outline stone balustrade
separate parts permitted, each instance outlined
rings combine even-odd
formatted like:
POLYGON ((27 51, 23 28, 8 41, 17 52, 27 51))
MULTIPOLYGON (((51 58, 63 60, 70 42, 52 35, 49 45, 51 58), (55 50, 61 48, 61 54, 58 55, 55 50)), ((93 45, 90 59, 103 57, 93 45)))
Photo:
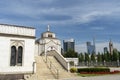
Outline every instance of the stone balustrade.
POLYGON ((70 65, 68 61, 66 60, 65 59, 63 56, 55 51, 52 51, 52 52, 55 57, 66 70, 69 71, 70 69, 70 65))

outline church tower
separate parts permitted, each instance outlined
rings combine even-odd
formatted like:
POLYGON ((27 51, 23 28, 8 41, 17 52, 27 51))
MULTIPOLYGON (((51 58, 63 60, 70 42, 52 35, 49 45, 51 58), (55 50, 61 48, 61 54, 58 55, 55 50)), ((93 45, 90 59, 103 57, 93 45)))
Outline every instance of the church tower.
POLYGON ((46 55, 47 53, 48 52, 52 50, 54 50, 60 54, 61 54, 61 43, 59 39, 57 39, 55 33, 54 33, 50 31, 50 27, 48 24, 47 29, 47 31, 42 33, 41 35, 41 39, 40 37, 36 42, 38 44, 36 44, 38 48, 37 52, 38 50, 37 54, 38 52, 38 55, 46 55))
POLYGON ((113 44, 111 40, 110 39, 109 46, 109 51, 112 56, 113 53, 113 44))

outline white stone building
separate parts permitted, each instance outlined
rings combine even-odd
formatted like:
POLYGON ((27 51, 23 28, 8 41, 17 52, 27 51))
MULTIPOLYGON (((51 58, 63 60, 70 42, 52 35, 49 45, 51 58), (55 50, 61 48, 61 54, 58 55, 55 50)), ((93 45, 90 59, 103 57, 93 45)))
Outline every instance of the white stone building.
POLYGON ((3 73, 7 74, 11 73, 10 74, 28 73, 33 73, 35 68, 34 67, 35 65, 34 60, 34 56, 35 40, 35 28, 20 26, 4 24, 0 24, 0 65, 1 63, 0 68, 0 73, 5 74, 3 73))
MULTIPOLYGON (((41 39, 40 37, 37 41, 36 39, 36 48, 35 46, 36 50, 36 55, 46 55, 48 51, 54 50, 58 53, 61 54, 61 43, 59 39, 57 39, 55 33, 54 33, 49 30, 49 24, 48 27, 47 31, 41 34, 41 39)), ((49 53, 49 55, 50 55, 50 54, 49 53)))

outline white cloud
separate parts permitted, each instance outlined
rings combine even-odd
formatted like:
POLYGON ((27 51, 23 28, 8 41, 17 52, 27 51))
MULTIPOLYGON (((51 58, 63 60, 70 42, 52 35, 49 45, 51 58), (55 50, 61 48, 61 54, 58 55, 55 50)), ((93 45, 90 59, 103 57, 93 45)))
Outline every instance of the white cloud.
POLYGON ((90 11, 80 15, 76 16, 76 21, 80 23, 88 23, 97 19, 101 17, 102 16, 108 16, 112 14, 112 11, 103 11, 98 10, 94 11, 90 11))
POLYGON ((91 27, 92 30, 104 30, 106 28, 104 27, 91 27))
POLYGON ((117 3, 115 6, 115 4, 116 0, 115 2, 113 1, 115 3, 104 1, 104 4, 103 1, 94 1, 92 2, 79 0, 75 1, 70 0, 66 1, 52 0, 22 0, 18 1, 14 0, 14 2, 11 1, 3 2, 4 4, 8 3, 10 4, 6 4, 8 5, 4 7, 1 9, 0 7, 1 12, 5 12, 6 13, 19 15, 20 13, 20 15, 32 17, 32 18, 37 19, 42 22, 47 23, 49 22, 46 20, 42 20, 41 16, 42 17, 45 14, 55 14, 59 15, 57 14, 67 15, 72 17, 74 18, 68 21, 54 21, 51 23, 58 24, 74 23, 76 22, 83 23, 87 23, 95 20, 100 17, 106 15, 104 16, 113 15, 111 14, 115 12, 115 13, 120 11, 120 9, 117 3), (63 3, 66 5, 59 5, 58 7, 57 3, 58 5, 57 1, 61 3, 61 4, 63 3), (63 6, 71 5, 70 4, 73 6, 65 7, 63 6), (68 1, 72 3, 70 3, 68 5, 68 1), (72 5, 73 3, 74 5, 74 6, 72 5), (39 17, 40 19, 37 18, 39 17), (81 3, 82 2, 84 3, 81 3))

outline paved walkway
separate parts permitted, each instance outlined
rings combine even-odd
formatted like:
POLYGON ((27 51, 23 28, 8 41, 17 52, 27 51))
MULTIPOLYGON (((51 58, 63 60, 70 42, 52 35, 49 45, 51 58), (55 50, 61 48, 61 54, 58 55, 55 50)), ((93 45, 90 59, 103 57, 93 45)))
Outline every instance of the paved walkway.
POLYGON ((120 75, 119 74, 117 75, 110 75, 100 76, 88 77, 79 77, 67 79, 59 79, 62 80, 120 80, 120 75))

